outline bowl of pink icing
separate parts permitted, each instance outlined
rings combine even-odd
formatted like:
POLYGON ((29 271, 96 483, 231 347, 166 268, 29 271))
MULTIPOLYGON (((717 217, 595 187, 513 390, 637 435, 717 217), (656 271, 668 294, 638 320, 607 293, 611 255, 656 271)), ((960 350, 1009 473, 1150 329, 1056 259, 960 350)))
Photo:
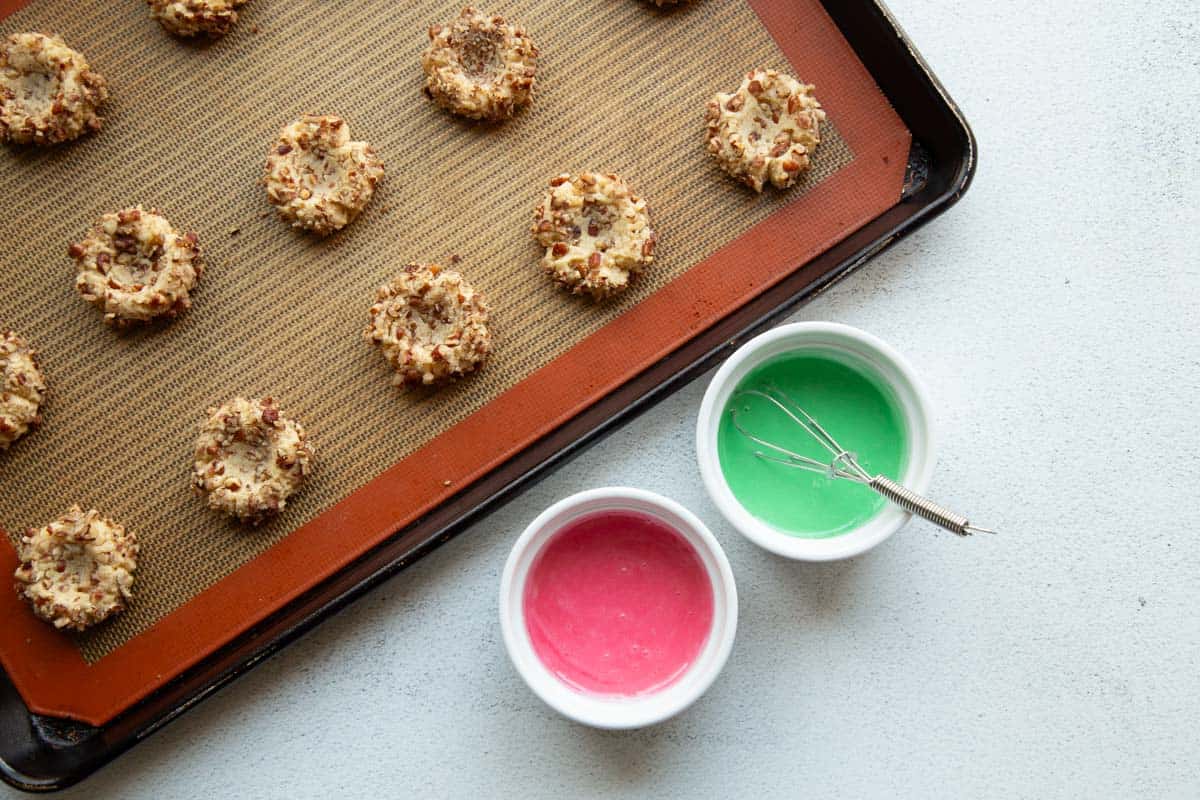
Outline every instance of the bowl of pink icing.
POLYGON ((722 548, 701 521, 677 503, 654 493, 628 488, 603 488, 572 495, 547 509, 520 535, 505 566, 501 582, 500 613, 504 641, 516 669, 533 691, 552 707, 577 722, 604 728, 637 728, 665 720, 687 707, 707 690, 727 660, 736 633, 737 597, 733 576, 722 548))

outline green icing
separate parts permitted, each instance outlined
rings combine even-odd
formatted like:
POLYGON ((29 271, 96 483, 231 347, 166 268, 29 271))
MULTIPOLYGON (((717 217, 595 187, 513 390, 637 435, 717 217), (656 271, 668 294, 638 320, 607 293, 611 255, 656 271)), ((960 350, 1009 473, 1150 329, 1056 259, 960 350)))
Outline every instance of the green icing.
MULTIPOLYGON (((754 454, 764 449, 746 439, 734 428, 730 411, 736 407, 740 425, 757 436, 828 464, 831 456, 817 441, 763 398, 741 396, 730 400, 723 413, 718 432, 718 452, 721 469, 734 496, 755 517, 789 534, 805 538, 827 538, 851 531, 878 513, 887 502, 868 487, 760 459, 754 454)), ((907 458, 907 429, 901 404, 868 365, 841 354, 812 351, 782 355, 754 368, 738 385, 738 390, 779 388, 816 419, 843 447, 855 453, 866 472, 901 479, 907 458)))

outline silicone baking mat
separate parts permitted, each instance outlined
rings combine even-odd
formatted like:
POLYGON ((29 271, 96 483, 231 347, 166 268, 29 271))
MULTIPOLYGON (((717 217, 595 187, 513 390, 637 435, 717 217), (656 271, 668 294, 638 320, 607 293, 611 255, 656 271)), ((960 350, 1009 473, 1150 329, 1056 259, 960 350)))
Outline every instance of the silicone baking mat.
MULTIPOLYGON (((0 659, 33 711, 102 723, 609 391, 898 200, 909 135, 816 1, 701 0, 666 13, 637 0, 508 0, 494 9, 525 24, 542 51, 535 106, 500 126, 472 125, 450 117, 423 98, 419 58, 428 25, 453 18, 460 6, 440 0, 373 0, 336 6, 316 0, 252 0, 232 34, 213 43, 182 42, 165 34, 136 2, 113 7, 76 0, 38 0, 0 23, 0 34, 32 29, 59 33, 108 79, 111 95, 100 134, 54 150, 0 149, 0 191, 7 200, 0 224, 0 326, 19 330, 39 349, 50 392, 43 428, 0 455, 0 521, 11 531, 45 523, 73 503, 99 508, 137 533, 143 545, 135 601, 127 613, 87 635, 73 637, 52 631, 4 592, 0 659), (661 243, 656 263, 622 299, 604 305, 568 296, 545 279, 527 226, 548 180, 559 171, 618 171, 648 200, 661 243), (361 338, 374 289, 409 261, 448 261, 453 258, 493 307, 494 356, 479 375, 437 391, 394 389, 382 358, 361 338), (114 332, 76 294, 66 248, 102 213, 138 203, 162 209, 179 228, 198 231, 207 267, 190 310, 169 326, 114 332), (204 408, 238 394, 272 396, 304 423, 316 448, 316 472, 280 518, 257 529, 242 528, 207 510, 189 489, 190 450, 204 408), (728 91, 755 65, 785 69, 814 84, 830 116, 810 175, 793 192, 756 195, 725 177, 703 151, 703 105, 715 90, 728 91), (267 147, 282 125, 304 111, 341 114, 384 160, 388 173, 371 205, 354 225, 324 241, 293 231, 271 213, 258 180, 267 147)), ((1 569, 15 567, 13 551, 2 547, 1 569)))

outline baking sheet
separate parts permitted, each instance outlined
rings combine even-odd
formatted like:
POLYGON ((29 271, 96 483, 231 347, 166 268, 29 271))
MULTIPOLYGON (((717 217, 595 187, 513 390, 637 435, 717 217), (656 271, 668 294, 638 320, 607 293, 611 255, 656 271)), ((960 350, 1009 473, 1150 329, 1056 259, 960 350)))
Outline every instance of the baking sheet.
MULTIPOLYGON (((896 120, 852 100, 874 89, 868 75, 829 44, 830 25, 818 3, 799 3, 787 19, 800 43, 811 36, 820 47, 788 58, 756 8, 739 0, 705 0, 667 14, 635 1, 583 0, 566 7, 538 0, 506 3, 503 12, 527 25, 542 50, 540 91, 533 109, 498 128, 460 123, 423 100, 418 59, 429 23, 452 18, 458 6, 442 2, 360 2, 350 10, 314 0, 255 0, 232 35, 209 45, 171 40, 136 7, 116 12, 77 0, 42 0, 0 23, 0 31, 57 30, 108 78, 112 95, 101 134, 52 151, 7 149, 0 153, 0 189, 11 200, 0 227, 1 324, 19 329, 39 347, 51 392, 44 428, 0 457, 0 520, 11 530, 46 522, 72 502, 96 506, 136 530, 144 546, 135 604, 124 617, 70 643, 87 667, 104 665, 135 641, 156 656, 158 682, 237 632, 227 628, 164 635, 181 609, 250 598, 245 624, 337 567, 381 532, 356 530, 342 509, 363 486, 386 478, 402 501, 389 511, 396 525, 430 507, 522 441, 480 434, 504 395, 577 352, 611 361, 562 371, 585 390, 573 401, 523 408, 544 429, 662 352, 651 324, 688 335, 720 316, 725 306, 678 279, 786 210, 792 254, 818 250, 896 199, 902 166, 878 167, 878 181, 857 180, 817 203, 813 191, 858 162, 907 149, 907 133, 896 120), (656 266, 618 303, 599 305, 563 294, 541 275, 527 223, 550 175, 584 169, 617 170, 649 201, 662 242, 656 266), (408 260, 446 260, 451 256, 492 303, 496 354, 482 374, 440 392, 400 392, 390 385, 385 364, 360 337, 373 290, 408 260), (208 267, 189 312, 169 326, 130 333, 111 332, 75 294, 65 249, 100 213, 139 202, 160 207, 181 227, 199 232, 208 267), (317 471, 281 519, 258 530, 244 530, 207 511, 188 488, 191 442, 205 407, 235 394, 271 394, 304 423, 317 447, 317 471), (726 178, 703 152, 703 102, 716 90, 730 90, 745 70, 760 65, 792 70, 816 84, 831 118, 806 185, 791 193, 754 195, 726 178), (372 205, 354 225, 324 242, 291 230, 270 214, 257 181, 267 146, 283 123, 303 111, 337 112, 377 148, 389 171, 372 205), (290 555, 283 581, 257 593, 249 567, 272 553, 290 555), (481 450, 473 472, 461 458, 416 458, 437 442, 481 450), (293 534, 319 521, 327 534, 318 547, 293 534), (873 205, 840 201, 849 188, 874 192, 873 205)), ((53 677, 40 670, 49 651, 0 641, 0 655, 33 706, 96 721, 79 692, 64 702, 53 677)), ((763 273, 734 263, 724 267, 730 303, 765 286, 763 273)), ((155 684, 142 679, 103 706, 111 714, 155 684)))

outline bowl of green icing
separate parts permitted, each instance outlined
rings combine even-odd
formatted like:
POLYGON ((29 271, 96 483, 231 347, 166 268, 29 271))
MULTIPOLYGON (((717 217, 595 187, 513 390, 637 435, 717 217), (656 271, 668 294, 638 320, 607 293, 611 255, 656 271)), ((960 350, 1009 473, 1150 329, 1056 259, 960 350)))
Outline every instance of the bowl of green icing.
POLYGON ((934 441, 928 401, 924 387, 908 362, 884 341, 851 326, 817 321, 787 324, 756 337, 735 352, 716 373, 704 396, 697 424, 697 454, 704 485, 723 516, 746 537, 774 553, 798 560, 822 561, 851 557, 878 545, 906 523, 911 516, 862 484, 792 467, 761 457, 776 454, 745 436, 738 428, 795 453, 828 463, 833 457, 817 440, 761 395, 786 396, 817 420, 871 475, 883 474, 922 494, 927 490, 934 464, 934 441))

